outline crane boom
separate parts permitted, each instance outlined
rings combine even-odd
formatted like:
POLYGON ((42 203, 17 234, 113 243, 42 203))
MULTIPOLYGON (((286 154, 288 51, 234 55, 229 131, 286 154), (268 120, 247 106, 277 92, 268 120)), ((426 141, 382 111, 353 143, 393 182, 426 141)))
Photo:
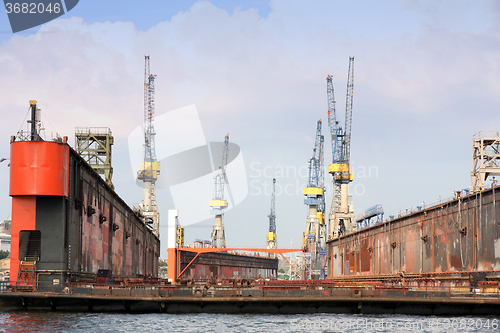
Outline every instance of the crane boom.
POLYGON ((354 57, 350 57, 349 60, 348 78, 347 82, 346 103, 345 127, 344 138, 344 163, 349 165, 350 161, 350 153, 351 131, 352 119, 353 97, 354 75, 354 57))
POLYGON ((227 178, 225 170, 227 165, 228 150, 229 142, 229 133, 225 137, 224 142, 222 158, 221 166, 219 167, 219 171, 217 175, 216 174, 216 179, 214 191, 214 200, 224 200, 224 195, 225 183, 227 182, 227 178))
POLYGON ((339 140, 341 139, 342 135, 342 128, 336 118, 336 103, 334 94, 333 79, 329 74, 326 79, 327 81, 327 91, 328 113, 328 124, 330 131, 331 136, 332 152, 332 163, 339 162, 340 158, 339 140))
POLYGON ((229 144, 229 132, 225 137, 224 141, 224 145, 222 157, 221 168, 220 166, 222 182, 221 185, 221 195, 223 199, 224 197, 224 186, 227 181, 226 169, 228 156, 229 144))
POLYGON ((276 178, 273 178, 273 185, 272 190, 271 205, 269 218, 270 224, 269 231, 272 232, 276 232, 275 215, 275 190, 276 178))
POLYGON ((315 144, 313 150, 312 158, 310 159, 309 164, 308 187, 312 188, 313 187, 317 188, 320 187, 320 172, 319 167, 320 157, 321 147, 320 149, 321 139, 322 135, 321 134, 322 120, 320 119, 317 123, 316 133, 315 140, 315 144))
POLYGON ((150 73, 150 57, 145 55, 145 66, 144 89, 144 138, 145 142, 144 157, 144 161, 149 162, 156 162, 155 141, 154 121, 155 111, 155 75, 150 73))

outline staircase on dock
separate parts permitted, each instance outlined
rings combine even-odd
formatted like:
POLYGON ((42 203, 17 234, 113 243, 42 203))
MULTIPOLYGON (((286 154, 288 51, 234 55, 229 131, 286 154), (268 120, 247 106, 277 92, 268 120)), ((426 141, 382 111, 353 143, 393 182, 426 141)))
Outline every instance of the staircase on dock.
POLYGON ((41 234, 38 232, 31 232, 29 236, 28 246, 27 248, 26 255, 20 263, 20 267, 18 277, 18 283, 16 289, 24 291, 34 291, 36 288, 36 265, 39 260, 39 256, 41 239, 41 234))

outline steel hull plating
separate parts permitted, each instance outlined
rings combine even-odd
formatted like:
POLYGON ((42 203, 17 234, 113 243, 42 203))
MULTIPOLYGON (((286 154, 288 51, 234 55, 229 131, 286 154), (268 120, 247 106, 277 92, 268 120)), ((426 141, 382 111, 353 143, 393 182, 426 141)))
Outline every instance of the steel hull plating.
POLYGON ((448 202, 359 231, 327 242, 328 277, 363 276, 372 276, 396 274, 447 273, 493 271, 500 271, 500 207, 497 203, 500 199, 498 187, 448 202))

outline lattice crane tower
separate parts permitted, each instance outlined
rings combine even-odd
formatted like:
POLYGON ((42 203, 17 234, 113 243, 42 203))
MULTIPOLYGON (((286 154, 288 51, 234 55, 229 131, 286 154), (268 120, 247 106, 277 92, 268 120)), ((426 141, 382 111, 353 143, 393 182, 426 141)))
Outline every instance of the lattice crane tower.
POLYGON ((142 215, 145 223, 152 228, 154 234, 159 236, 159 214, 155 192, 155 185, 157 177, 160 172, 160 162, 156 161, 155 144, 154 115, 155 115, 155 80, 156 76, 150 73, 150 57, 145 55, 144 95, 144 157, 141 163, 141 167, 138 173, 138 179, 142 180, 144 184, 144 199, 140 206, 142 215))
POLYGON ((214 248, 225 248, 225 235, 223 221, 224 210, 227 208, 228 204, 224 197, 224 186, 227 181, 227 178, 225 170, 227 164, 229 141, 229 134, 225 135, 222 158, 222 162, 218 174, 214 178, 215 182, 213 199, 208 203, 211 208, 211 214, 215 215, 215 224, 212 230, 211 239, 211 246, 214 248))
POLYGON ((267 241, 267 248, 270 249, 275 249, 277 248, 276 227, 276 223, 275 218, 276 220, 275 209, 275 188, 276 180, 277 179, 273 178, 273 183, 271 201, 271 205, 269 219, 269 229, 267 241))
POLYGON ((354 73, 354 57, 349 57, 349 63, 346 98, 345 129, 343 130, 336 118, 335 102, 333 85, 331 76, 327 77, 328 114, 329 118, 329 124, 332 141, 332 152, 333 162, 329 167, 328 172, 332 174, 334 186, 334 196, 332 202, 329 218, 329 238, 335 238, 347 232, 352 232, 355 228, 354 213, 353 205, 349 203, 348 188, 348 184, 354 179, 350 169, 350 148, 353 99, 354 73))

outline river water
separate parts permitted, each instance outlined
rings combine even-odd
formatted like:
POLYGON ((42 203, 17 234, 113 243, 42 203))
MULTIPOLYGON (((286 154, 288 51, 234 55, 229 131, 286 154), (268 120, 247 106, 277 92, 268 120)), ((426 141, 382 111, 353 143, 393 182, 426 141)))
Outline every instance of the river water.
POLYGON ((285 332, 448 332, 500 332, 500 314, 496 317, 448 317, 397 315, 354 315, 336 314, 282 315, 242 314, 238 315, 220 314, 135 314, 28 311, 15 311, 11 312, 0 312, 0 332, 133 332, 285 332))

